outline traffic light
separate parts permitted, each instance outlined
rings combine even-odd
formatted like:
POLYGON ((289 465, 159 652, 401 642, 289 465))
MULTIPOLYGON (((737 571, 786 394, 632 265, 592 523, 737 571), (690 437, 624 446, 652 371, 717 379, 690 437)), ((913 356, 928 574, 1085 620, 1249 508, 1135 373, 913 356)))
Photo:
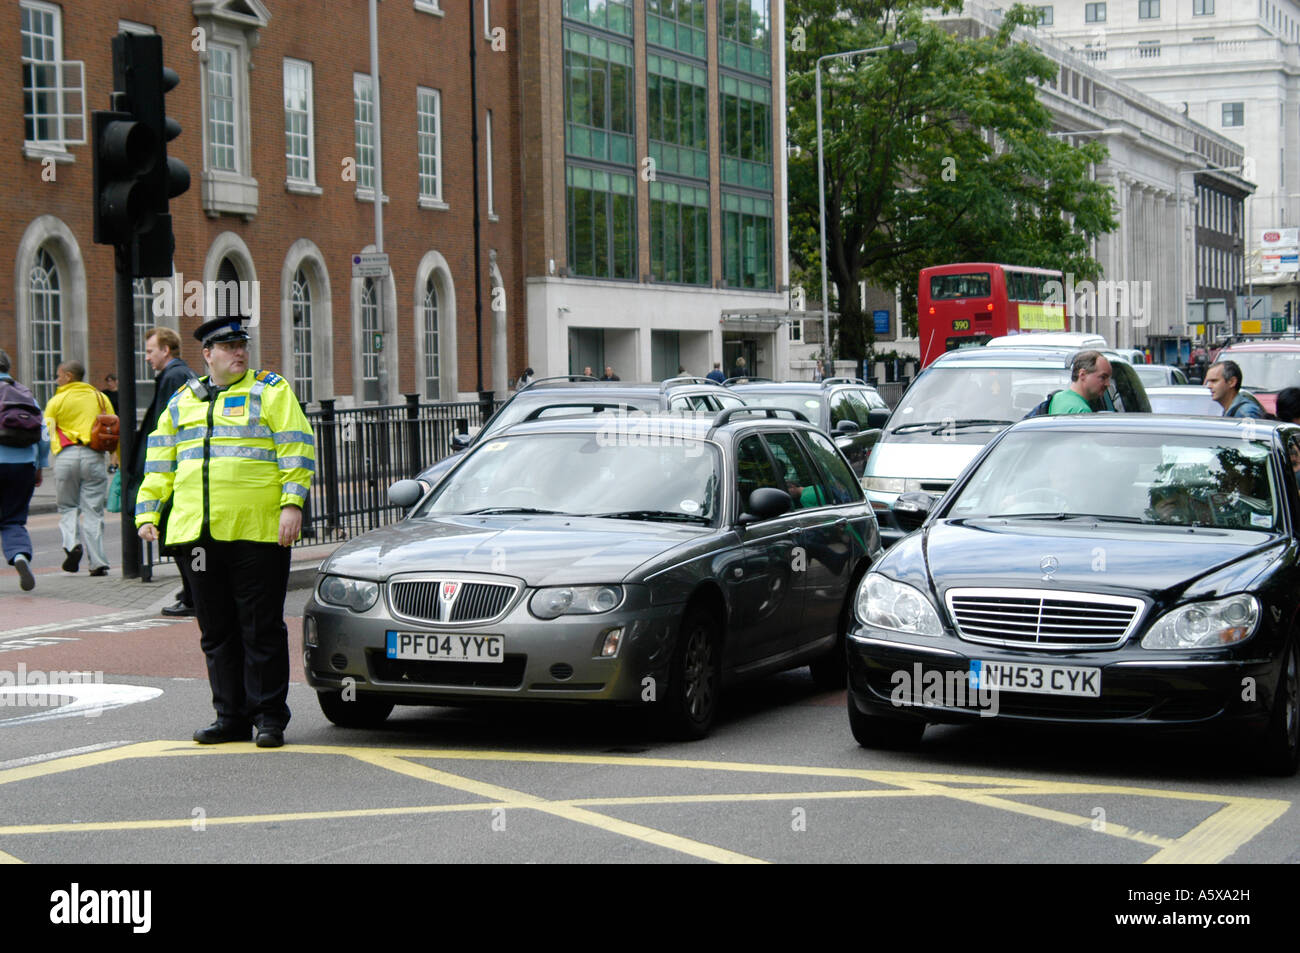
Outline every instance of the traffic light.
POLYGON ((175 72, 162 66, 161 37, 122 33, 112 40, 114 74, 113 111, 94 113, 94 241, 119 247, 119 267, 133 277, 170 277, 174 245, 168 201, 190 188, 189 169, 177 159, 168 157, 166 143, 180 134, 180 124, 166 116, 165 94, 180 82, 175 72))

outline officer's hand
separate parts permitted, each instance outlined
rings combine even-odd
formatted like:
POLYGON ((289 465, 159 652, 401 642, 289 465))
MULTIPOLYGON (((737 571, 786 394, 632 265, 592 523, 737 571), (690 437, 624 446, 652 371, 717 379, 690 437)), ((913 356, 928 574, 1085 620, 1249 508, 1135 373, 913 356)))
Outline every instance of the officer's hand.
POLYGON ((149 542, 155 542, 159 539, 156 525, 152 523, 146 523, 138 528, 138 536, 143 540, 149 542))
POLYGON ((40 487, 43 482, 43 472, 41 469, 37 468, 35 472, 35 486, 40 487))
POLYGON ((278 542, 281 546, 290 547, 300 534, 302 520, 302 513, 299 508, 292 506, 281 507, 278 542))

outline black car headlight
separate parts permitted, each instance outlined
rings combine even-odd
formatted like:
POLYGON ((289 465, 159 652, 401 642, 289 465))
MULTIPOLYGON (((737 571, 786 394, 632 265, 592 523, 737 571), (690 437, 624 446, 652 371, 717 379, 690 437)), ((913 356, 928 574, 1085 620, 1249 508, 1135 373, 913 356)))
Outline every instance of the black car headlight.
POLYGON ((855 605, 857 617, 865 624, 924 636, 942 636, 943 629, 937 612, 926 595, 916 588, 897 582, 879 573, 868 573, 859 584, 855 605))
POLYGON ((598 614, 613 610, 622 603, 624 594, 622 586, 600 585, 594 586, 555 587, 539 589, 532 597, 528 606, 533 615, 542 619, 553 619, 562 615, 581 614, 598 614))
POLYGON ((355 612, 364 612, 373 606, 377 600, 380 586, 374 582, 338 576, 326 576, 319 582, 317 590, 318 597, 324 604, 348 608, 355 612))
POLYGON ((1170 611, 1158 619, 1141 641, 1142 648, 1152 649, 1181 649, 1215 647, 1239 642, 1251 636, 1256 630, 1260 614, 1259 602, 1255 597, 1247 594, 1239 594, 1224 599, 1188 604, 1170 611))

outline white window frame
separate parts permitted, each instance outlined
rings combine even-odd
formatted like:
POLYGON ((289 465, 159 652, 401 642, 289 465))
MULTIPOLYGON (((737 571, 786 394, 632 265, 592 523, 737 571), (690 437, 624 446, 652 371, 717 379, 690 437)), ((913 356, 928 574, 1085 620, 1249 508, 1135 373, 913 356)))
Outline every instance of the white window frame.
POLYGON ((1223 102, 1221 112, 1221 126, 1224 128, 1242 128, 1245 124, 1245 118, 1244 101, 1233 101, 1231 102, 1223 102), (1240 107, 1240 110, 1233 110, 1234 113, 1239 112, 1241 120, 1240 122, 1230 123, 1226 121, 1228 117, 1227 107, 1240 107))
POLYGON ((492 34, 490 4, 491 0, 482 0, 483 4, 483 13, 484 35, 485 39, 492 40, 492 34))
POLYGON ((210 171, 236 175, 241 171, 241 141, 239 116, 242 88, 239 75, 239 54, 237 49, 230 45, 222 43, 211 43, 209 47, 204 79, 205 108, 203 116, 204 132, 204 168, 210 171), (228 120, 215 118, 212 114, 214 96, 211 85, 214 73, 213 66, 214 55, 219 53, 221 58, 229 56, 230 102, 231 113, 228 122, 231 133, 231 143, 218 145, 213 141, 215 124, 225 125, 228 120), (214 163, 214 151, 218 148, 229 151, 232 168, 217 168, 214 163))
POLYGON ((419 86, 417 90, 417 180, 418 204, 420 208, 445 210, 449 208, 443 197, 443 177, 441 115, 442 114, 440 90, 419 86), (431 97, 433 105, 433 127, 432 132, 434 189, 432 194, 425 194, 423 164, 426 154, 424 147, 430 134, 426 134, 422 128, 425 117, 430 114, 423 109, 426 96, 431 97))
POLYGON ((371 75, 367 73, 353 73, 353 157, 355 161, 356 175, 355 188, 358 199, 374 201, 374 175, 375 171, 374 156, 375 124, 374 119, 376 95, 371 75), (359 107, 363 102, 358 93, 369 90, 370 119, 364 121, 358 118, 359 107), (362 162, 362 143, 360 138, 361 130, 369 128, 370 140, 370 160, 368 164, 362 162), (369 171, 370 184, 364 184, 362 174, 363 169, 369 171))
POLYGON ((1193 16, 1213 16, 1215 13, 1215 7, 1214 0, 1193 0, 1193 16), (1200 10, 1196 9, 1199 5, 1200 10))
POLYGON ((1054 8, 1052 5, 1036 6, 1035 9, 1039 15, 1038 26, 1054 26, 1054 8))
POLYGON ((285 122, 286 190, 294 193, 320 195, 323 191, 316 183, 316 173, 314 139, 314 76, 312 62, 286 57, 283 62, 282 72, 285 94, 285 122), (290 114, 287 98, 291 70, 300 70, 305 81, 306 155, 307 176, 303 177, 292 175, 289 171, 291 158, 301 160, 304 156, 291 156, 289 152, 288 132, 288 118, 290 114))
POLYGON ((1107 4, 1102 0, 1102 2, 1089 2, 1085 4, 1085 22, 1090 23, 1104 23, 1107 19, 1107 4), (1093 13, 1100 14, 1099 16, 1088 16, 1093 13))
POLYGON ((495 210, 493 166, 494 152, 492 110, 488 109, 486 113, 485 125, 486 167, 486 183, 488 214, 489 221, 494 222, 499 220, 495 210))
MULTIPOLYGON (((49 117, 55 126, 57 135, 53 138, 28 140, 25 133, 27 118, 25 108, 23 113, 24 135, 23 151, 26 157, 41 160, 52 157, 57 163, 71 163, 75 159, 66 146, 87 143, 86 128, 84 82, 84 63, 80 61, 63 61, 62 10, 57 6, 37 0, 23 0, 20 4, 20 23, 22 9, 51 15, 52 21, 53 59, 33 61, 49 65, 54 71, 54 95, 56 112, 49 117), (76 108, 70 108, 73 103, 77 104, 76 108)), ((21 24, 20 26, 19 51, 21 57, 21 24)), ((24 100, 27 87, 23 87, 24 100)))
POLYGON ((430 14, 441 17, 445 15, 439 4, 439 0, 414 0, 414 9, 417 11, 430 14))
POLYGON ((1139 0, 1139 20, 1159 19, 1161 15, 1160 8, 1160 0, 1139 0), (1144 7, 1146 11, 1145 16, 1143 12, 1144 7))

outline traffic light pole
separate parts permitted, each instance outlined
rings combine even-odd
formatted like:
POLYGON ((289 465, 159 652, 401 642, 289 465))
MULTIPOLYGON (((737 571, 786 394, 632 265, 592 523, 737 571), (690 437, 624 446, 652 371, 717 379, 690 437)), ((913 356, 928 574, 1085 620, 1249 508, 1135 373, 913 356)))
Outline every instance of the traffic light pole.
MULTIPOLYGON (((123 579, 141 577, 141 543, 134 524, 134 498, 129 481, 143 477, 133 473, 136 446, 136 380, 134 334, 133 280, 128 269, 123 269, 124 250, 117 248, 115 276, 116 322, 116 360, 119 385, 118 411, 120 424, 119 453, 121 488, 121 560, 123 579)), ((151 567, 143 567, 145 582, 151 578, 151 567)))

